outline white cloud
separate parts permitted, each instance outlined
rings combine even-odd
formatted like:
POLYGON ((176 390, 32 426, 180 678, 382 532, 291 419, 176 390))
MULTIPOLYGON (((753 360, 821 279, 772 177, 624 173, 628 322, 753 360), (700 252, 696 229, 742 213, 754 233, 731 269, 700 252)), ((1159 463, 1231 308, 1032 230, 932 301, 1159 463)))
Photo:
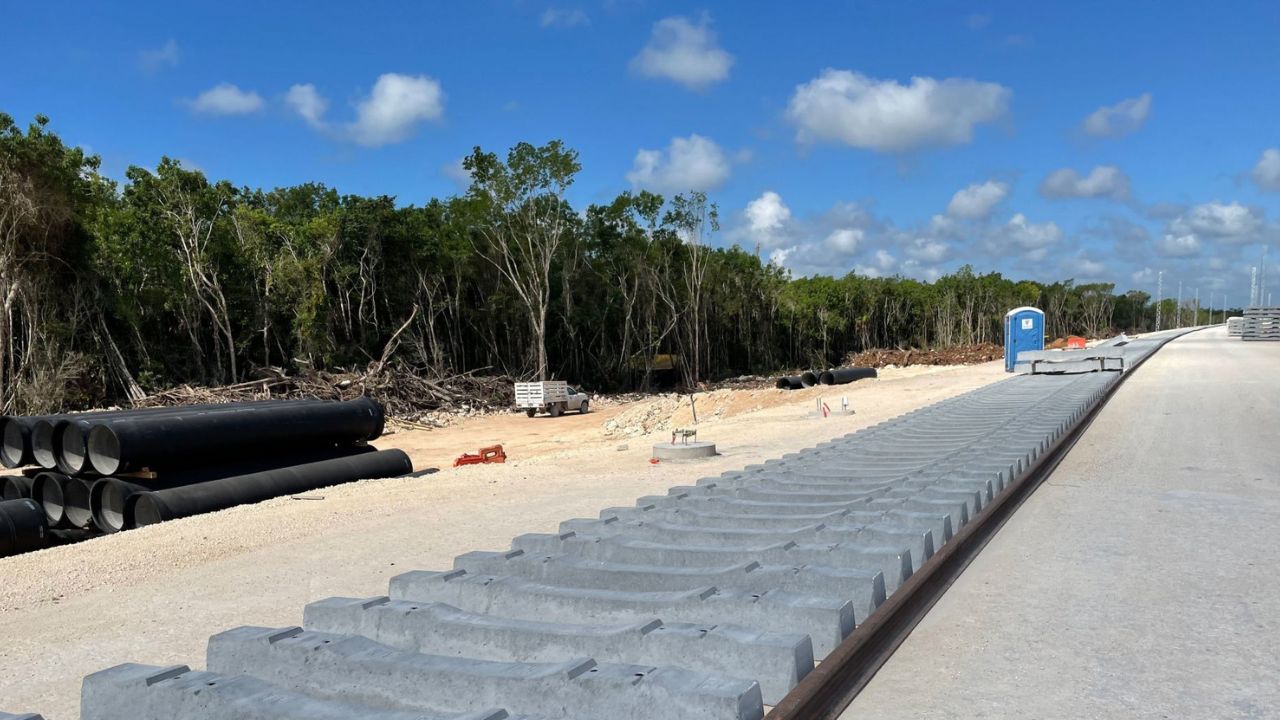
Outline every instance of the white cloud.
POLYGON ((1156 249, 1162 255, 1168 257, 1186 257, 1196 255, 1200 252, 1201 244, 1195 235, 1191 234, 1180 235, 1166 234, 1156 242, 1156 249))
POLYGON ((1271 191, 1280 191, 1280 149, 1274 148, 1264 150, 1259 160, 1250 173, 1251 177, 1260 189, 1271 191))
POLYGON ((747 222, 746 233, 758 245, 767 247, 775 244, 785 238, 783 232, 791 217, 791 211, 775 191, 765 191, 757 198, 748 203, 744 212, 747 222))
POLYGON ((175 40, 169 39, 160 48, 144 50, 139 53, 138 62, 143 71, 154 74, 166 68, 172 68, 178 66, 179 56, 179 49, 175 40))
POLYGON ((937 263, 946 259, 949 254, 950 248, 949 244, 939 240, 927 237, 915 237, 909 241, 905 249, 906 255, 913 260, 925 263, 937 263))
POLYGON ((1005 115, 1012 91, 998 84, 959 78, 938 79, 915 76, 907 86, 892 80, 881 81, 847 70, 826 69, 816 78, 796 88, 787 109, 787 117, 797 128, 797 140, 807 143, 829 141, 882 152, 903 152, 927 146, 959 145, 970 142, 976 125, 994 121, 1005 115))
POLYGON ((1233 202, 1229 204, 1214 201, 1192 207, 1187 212, 1170 223, 1171 232, 1176 235, 1201 235, 1215 238, 1228 242, 1246 243, 1255 240, 1265 225, 1261 211, 1233 202))
POLYGON ((328 107, 328 101, 320 95, 315 86, 311 84, 294 84, 285 95, 285 103, 300 116, 311 126, 315 128, 320 128, 324 126, 324 116, 328 107))
POLYGON ((425 75, 413 76, 387 72, 377 79, 368 97, 357 105, 357 120, 349 126, 350 135, 358 144, 373 147, 400 142, 411 136, 416 126, 421 122, 440 119, 444 111, 444 94, 439 82, 425 75))
POLYGON ((850 255, 856 253, 865 236, 864 230, 855 228, 842 228, 834 231, 827 236, 825 243, 827 247, 841 254, 850 255))
POLYGON ((729 177, 731 169, 730 162, 721 148, 709 138, 694 134, 686 138, 674 137, 665 150, 640 149, 637 153, 631 170, 625 177, 633 186, 665 193, 682 192, 693 190, 710 190, 719 187, 729 177))
POLYGON ((1144 93, 1137 97, 1123 100, 1114 105, 1101 107, 1086 117, 1083 122, 1082 129, 1086 134, 1097 137, 1118 137, 1135 132, 1141 128, 1150 115, 1152 99, 1151 93, 1144 93))
POLYGON ((769 256, 769 263, 778 267, 782 268, 787 266, 787 262, 789 257, 794 254, 797 249, 796 245, 791 247, 774 249, 769 256))
POLYGON ((1081 177, 1073 168, 1065 168, 1053 171, 1042 182, 1039 189, 1040 194, 1047 198, 1105 198, 1119 201, 1126 200, 1131 196, 1130 180, 1122 170, 1115 166, 1095 166, 1087 176, 1081 177))
POLYGON ((1058 225, 1051 221, 1039 224, 1030 222, 1021 212, 1013 216, 1007 223, 996 230, 988 240, 988 249, 1000 256, 1012 253, 1021 253, 1024 258, 1033 261, 1039 261, 1047 256, 1049 248, 1061 241, 1063 234, 1058 225))
POLYGON ((1157 271, 1149 267, 1145 267, 1140 270, 1133 272, 1130 277, 1131 280, 1134 285, 1143 286, 1154 285, 1157 281, 1157 271))
POLYGON ((996 206, 1005 199, 1010 191, 1010 187, 1007 183, 994 181, 972 184, 956 192, 948 204, 946 211, 949 216, 966 219, 978 219, 988 217, 996 206))
POLYGON ((874 253, 871 264, 855 264, 854 271, 857 275, 868 277, 883 277, 892 274, 898 266, 898 261, 893 255, 884 249, 880 249, 874 253))
POLYGON ((630 62, 631 70, 645 77, 669 79, 694 90, 702 90, 715 83, 727 79, 734 57, 718 46, 716 37, 710 26, 710 20, 705 15, 696 25, 686 17, 672 16, 661 20, 654 25, 648 43, 630 62))
POLYGON ((255 92, 242 90, 235 85, 228 83, 221 83, 199 94, 190 104, 191 109, 198 113, 214 115, 233 115, 253 113, 261 109, 264 103, 262 98, 255 92))
POLYGON ((1078 256, 1067 263, 1068 267, 1071 269, 1071 273, 1079 279, 1088 280, 1096 280, 1108 275, 1109 268, 1106 263, 1082 256, 1078 256))
POLYGON ((589 24, 589 18, 583 10, 579 9, 547 8, 540 17, 540 26, 544 28, 555 27, 570 28, 589 24))

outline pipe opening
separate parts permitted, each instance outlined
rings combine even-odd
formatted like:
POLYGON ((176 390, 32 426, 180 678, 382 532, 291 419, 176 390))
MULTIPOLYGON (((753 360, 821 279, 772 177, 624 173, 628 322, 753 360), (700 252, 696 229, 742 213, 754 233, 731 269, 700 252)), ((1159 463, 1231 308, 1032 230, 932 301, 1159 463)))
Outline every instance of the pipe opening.
POLYGON ((86 446, 84 429, 75 422, 66 424, 55 438, 55 448, 57 455, 61 457, 63 465, 71 472, 80 472, 84 470, 87 460, 86 446))
POLYGON ((121 483, 111 480, 106 480, 95 484, 91 492, 97 497, 92 503, 96 509, 94 516, 99 528, 105 532, 117 532, 126 529, 126 502, 133 493, 132 489, 121 483))
POLYGON ((29 498, 31 494, 32 479, 21 476, 6 476, 0 482, 0 495, 5 500, 11 500, 29 498))
POLYGON ((165 519, 156 500, 148 494, 138 493, 128 499, 128 503, 131 509, 126 513, 132 527, 141 527, 161 522, 165 519))
POLYGON ((96 472, 105 475, 115 474, 120 468, 120 443, 115 433, 110 427, 103 425, 95 425, 88 435, 87 450, 88 462, 96 472))
POLYGON ((60 476, 52 473, 42 473, 36 477, 33 489, 32 499, 39 504, 44 510, 50 526, 58 525, 64 518, 65 504, 63 485, 60 476))
POLYGON ((54 450, 55 433, 53 423, 46 420, 41 420, 33 424, 30 431, 31 454, 37 464, 46 469, 53 469, 57 467, 57 456, 54 450))
POLYGON ((17 467, 23 464, 26 447, 26 439, 22 431, 22 427, 16 422, 11 421, 4 424, 3 443, 0 447, 0 456, 7 467, 17 467))
POLYGON ((64 511, 67 521, 76 528, 85 528, 92 524, 92 514, 90 504, 90 482, 80 478, 73 478, 67 482, 64 488, 64 511))

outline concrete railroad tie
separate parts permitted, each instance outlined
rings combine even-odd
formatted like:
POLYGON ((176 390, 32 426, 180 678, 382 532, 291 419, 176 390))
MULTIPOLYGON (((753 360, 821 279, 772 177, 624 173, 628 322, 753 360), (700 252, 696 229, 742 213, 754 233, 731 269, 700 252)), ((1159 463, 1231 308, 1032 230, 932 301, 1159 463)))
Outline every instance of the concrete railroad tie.
POLYGON ((651 719, 654 708, 670 708, 675 716, 730 720, 762 717, 759 685, 751 680, 645 666, 597 663, 587 657, 552 663, 516 663, 438 656, 395 649, 358 636, 329 634, 293 628, 241 627, 210 638, 207 663, 212 672, 239 672, 259 677, 277 686, 325 699, 349 701, 383 709, 472 711, 514 703, 532 714, 583 719, 600 717, 633 720, 651 719))
POLYGON ((812 645, 807 635, 762 632, 745 626, 667 623, 657 618, 633 622, 593 625, 524 620, 467 612, 442 603, 418 603, 379 597, 367 599, 332 598, 307 605, 304 624, 312 630, 362 636, 401 650, 440 655, 528 663, 555 662, 585 654, 600 662, 678 667, 697 672, 759 679, 765 703, 775 703, 814 666, 812 645))

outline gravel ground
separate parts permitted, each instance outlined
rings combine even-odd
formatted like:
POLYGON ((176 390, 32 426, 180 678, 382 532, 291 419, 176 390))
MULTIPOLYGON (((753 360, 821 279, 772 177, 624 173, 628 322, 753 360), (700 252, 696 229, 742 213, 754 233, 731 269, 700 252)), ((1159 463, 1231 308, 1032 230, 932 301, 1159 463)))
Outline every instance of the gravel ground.
MULTIPOLYGON (((650 445, 670 438, 662 433, 618 437, 616 417, 650 415, 646 402, 673 412, 663 399, 613 406, 582 416, 528 419, 522 415, 477 417, 438 431, 399 431, 376 444, 407 450, 418 468, 445 468, 426 477, 362 482, 155 526, 0 561, 0 711, 43 712, 48 720, 77 719, 80 680, 88 673, 128 661, 201 667, 208 636, 238 625, 286 626, 299 623, 306 603, 334 595, 371 596, 385 593, 389 577, 411 569, 446 569, 457 554, 476 549, 506 549, 515 534, 553 531, 564 518, 596 516, 603 507, 632 504, 636 498, 808 446, 1007 377, 999 362, 972 366, 890 369, 879 378, 849 386, 795 391, 719 390, 698 401, 700 439, 716 442, 721 456, 692 464, 649 464, 650 445), (512 459, 508 464, 449 468, 453 456, 500 441, 512 459), (814 417, 817 397, 836 408, 846 395, 857 414, 814 417)), ((679 404, 666 426, 690 425, 688 404, 679 404)))

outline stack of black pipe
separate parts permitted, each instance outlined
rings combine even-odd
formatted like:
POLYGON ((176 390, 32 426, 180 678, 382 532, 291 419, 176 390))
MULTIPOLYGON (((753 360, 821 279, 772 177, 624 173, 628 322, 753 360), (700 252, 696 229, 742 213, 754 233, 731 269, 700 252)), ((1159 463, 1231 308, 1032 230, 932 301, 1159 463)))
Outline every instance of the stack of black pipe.
POLYGON ((50 535, 88 531, 112 532, 360 479, 400 476, 413 471, 408 457, 400 450, 378 451, 366 444, 381 435, 384 424, 383 408, 370 398, 348 401, 268 401, 31 417, 0 416, 0 465, 22 471, 0 478, 0 548, 0 556, 40 546, 50 535), (32 528, 31 507, 42 509, 43 522, 32 528), (9 503, 25 500, 21 507, 9 503))
POLYGON ((783 376, 776 381, 775 386, 779 389, 787 389, 792 390, 810 387, 817 385, 834 385, 850 383, 861 379, 876 378, 878 374, 876 368, 864 367, 853 367, 849 368, 834 368, 824 371, 806 371, 797 376, 783 376))

